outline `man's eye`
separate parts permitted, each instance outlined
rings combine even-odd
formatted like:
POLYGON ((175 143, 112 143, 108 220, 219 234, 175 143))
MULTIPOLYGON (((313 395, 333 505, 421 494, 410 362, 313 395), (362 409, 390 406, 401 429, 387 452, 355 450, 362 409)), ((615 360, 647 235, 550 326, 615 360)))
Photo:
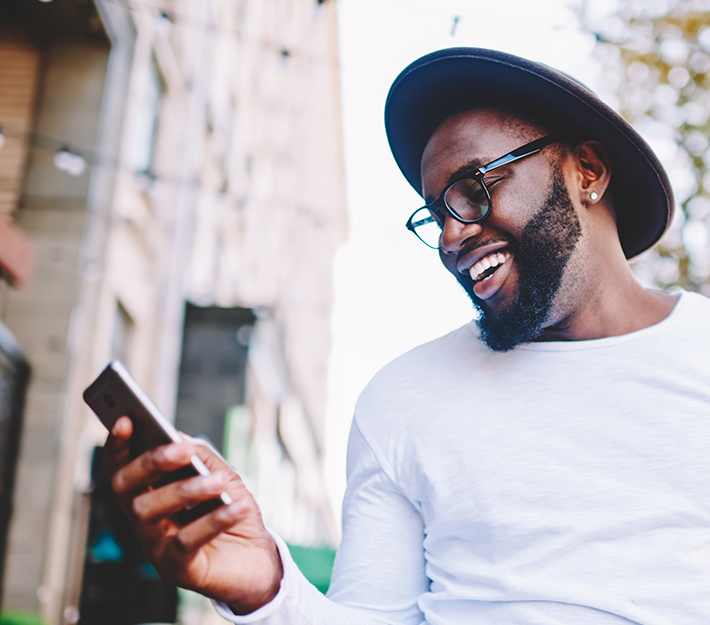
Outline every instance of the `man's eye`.
POLYGON ((472 203, 485 203, 487 200, 487 195, 485 191, 481 185, 476 182, 476 184, 470 185, 465 188, 465 196, 468 201, 472 203))

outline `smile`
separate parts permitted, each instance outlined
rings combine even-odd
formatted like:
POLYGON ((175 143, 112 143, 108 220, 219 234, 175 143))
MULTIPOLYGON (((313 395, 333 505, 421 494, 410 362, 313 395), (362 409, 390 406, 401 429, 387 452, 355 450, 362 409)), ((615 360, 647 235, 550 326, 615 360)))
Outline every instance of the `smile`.
POLYGON ((489 279, 495 273, 497 269, 508 261, 512 255, 505 250, 504 252, 494 252, 487 255, 476 262, 469 270, 469 275, 474 282, 478 282, 489 279))

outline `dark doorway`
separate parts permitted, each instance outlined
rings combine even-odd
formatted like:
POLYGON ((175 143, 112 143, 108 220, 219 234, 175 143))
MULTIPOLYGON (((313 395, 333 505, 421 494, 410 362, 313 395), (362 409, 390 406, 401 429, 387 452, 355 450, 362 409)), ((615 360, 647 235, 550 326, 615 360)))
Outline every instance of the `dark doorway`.
POLYGON ((188 303, 186 308, 175 427, 190 434, 208 439, 219 451, 223 450, 225 415, 230 407, 244 403, 246 362, 250 333, 256 319, 251 309, 239 308, 200 307, 188 303))

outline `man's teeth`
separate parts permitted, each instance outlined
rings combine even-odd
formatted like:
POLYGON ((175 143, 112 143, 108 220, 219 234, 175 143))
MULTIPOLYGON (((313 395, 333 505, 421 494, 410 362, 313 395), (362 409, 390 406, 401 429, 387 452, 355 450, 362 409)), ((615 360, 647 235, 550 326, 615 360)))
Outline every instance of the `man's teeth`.
POLYGON ((506 252, 489 254, 477 262, 470 268, 469 273, 472 280, 477 280, 488 269, 496 267, 503 264, 510 258, 510 254, 506 252))

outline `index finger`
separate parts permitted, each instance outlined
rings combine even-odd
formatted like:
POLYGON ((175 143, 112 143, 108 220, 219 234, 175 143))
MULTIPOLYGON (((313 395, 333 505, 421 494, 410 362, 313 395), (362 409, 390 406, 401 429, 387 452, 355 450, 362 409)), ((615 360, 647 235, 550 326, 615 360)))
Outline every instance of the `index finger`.
POLYGON ((119 498, 134 496, 149 487, 168 474, 181 468, 190 465, 193 451, 191 445, 186 442, 163 445, 145 452, 118 470, 113 477, 112 484, 115 495, 119 498))

